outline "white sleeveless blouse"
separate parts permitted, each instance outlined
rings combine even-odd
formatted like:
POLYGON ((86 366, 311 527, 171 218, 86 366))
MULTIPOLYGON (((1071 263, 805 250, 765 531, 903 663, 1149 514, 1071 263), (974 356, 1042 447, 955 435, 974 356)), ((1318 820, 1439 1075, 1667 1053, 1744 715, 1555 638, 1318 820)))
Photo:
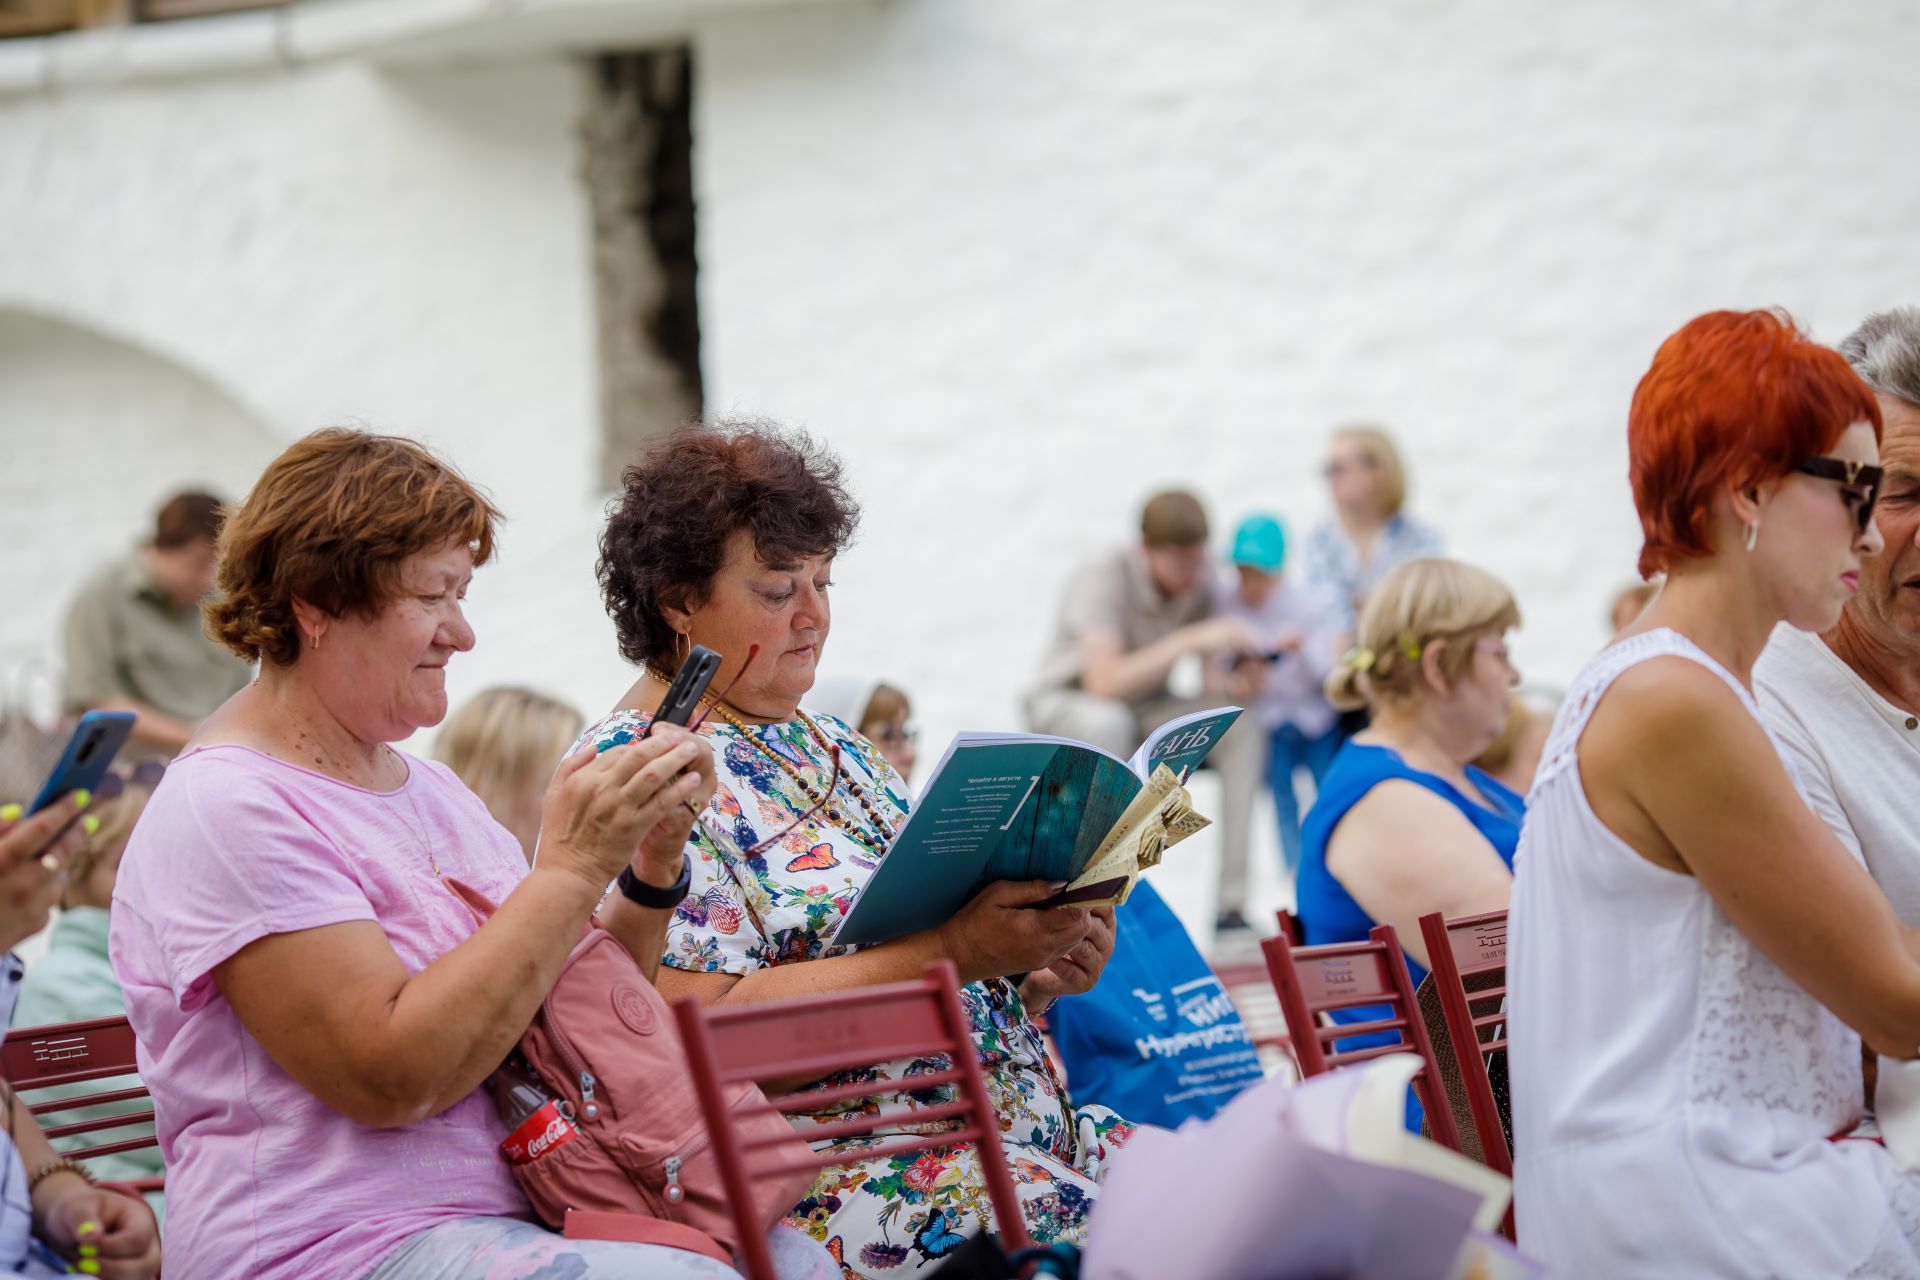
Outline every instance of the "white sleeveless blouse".
POLYGON ((1694 878, 1656 867, 1607 829, 1589 807, 1575 749, 1596 705, 1619 674, 1654 656, 1681 656, 1717 673, 1760 720, 1749 692, 1684 636, 1662 629, 1630 638, 1603 651, 1581 672, 1555 722, 1534 784, 1516 860, 1509 933, 1510 1053, 1517 1221, 1522 1249, 1546 1262, 1555 1277, 1920 1277, 1920 1180, 1901 1174, 1878 1143, 1828 1140, 1851 1127, 1863 1112, 1860 1039, 1738 932, 1694 878))

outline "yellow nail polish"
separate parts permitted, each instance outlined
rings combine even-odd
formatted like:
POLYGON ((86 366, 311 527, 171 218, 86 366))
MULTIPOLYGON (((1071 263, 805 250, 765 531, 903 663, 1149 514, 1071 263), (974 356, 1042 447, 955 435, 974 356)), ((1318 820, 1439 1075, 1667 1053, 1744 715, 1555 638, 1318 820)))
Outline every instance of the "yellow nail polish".
POLYGON ((99 1275, 101 1271, 101 1265, 96 1259, 84 1258, 76 1264, 80 1272, 89 1275, 99 1275))
POLYGON ((97 834, 100 828, 100 819, 95 815, 87 814, 82 821, 82 826, 88 836, 93 836, 97 834))
POLYGON ((89 1258, 98 1256, 99 1251, 97 1246, 89 1244, 83 1244, 78 1247, 78 1253, 83 1257, 89 1258))
POLYGON ((82 809, 86 808, 92 798, 89 789, 77 789, 72 794, 76 807, 82 809))
POLYGON ((96 1234, 101 1230, 100 1226, 96 1221, 88 1220, 79 1224, 77 1228, 77 1234, 82 1235, 96 1234))
POLYGON ((20 804, 12 803, 0 807, 0 821, 11 822, 16 821, 22 814, 23 808, 20 804))

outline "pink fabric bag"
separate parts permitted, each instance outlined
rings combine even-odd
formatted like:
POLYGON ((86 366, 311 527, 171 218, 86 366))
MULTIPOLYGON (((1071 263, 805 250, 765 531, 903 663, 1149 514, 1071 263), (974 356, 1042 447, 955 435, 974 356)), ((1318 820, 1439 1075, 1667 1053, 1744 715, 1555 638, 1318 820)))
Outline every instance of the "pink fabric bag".
MULTIPOLYGON (((709 1238, 717 1248, 700 1250, 730 1264, 740 1245, 676 1025, 669 1007, 621 942, 592 919, 519 1044, 519 1051, 578 1134, 558 1134, 535 1159, 510 1166, 537 1214, 556 1230, 569 1228, 568 1215, 613 1214, 650 1219, 678 1228, 652 1232, 648 1242, 699 1248, 689 1228, 709 1238)), ((750 1083, 732 1101, 736 1129, 746 1141, 786 1139, 781 1146, 767 1148, 771 1158, 805 1155, 808 1146, 750 1083)), ((799 1202, 813 1175, 806 1170, 754 1179, 755 1218, 769 1230, 799 1202)), ((482 923, 495 912, 495 904, 470 887, 448 878, 445 882, 482 923)), ((568 1234, 584 1235, 580 1217, 568 1234)))

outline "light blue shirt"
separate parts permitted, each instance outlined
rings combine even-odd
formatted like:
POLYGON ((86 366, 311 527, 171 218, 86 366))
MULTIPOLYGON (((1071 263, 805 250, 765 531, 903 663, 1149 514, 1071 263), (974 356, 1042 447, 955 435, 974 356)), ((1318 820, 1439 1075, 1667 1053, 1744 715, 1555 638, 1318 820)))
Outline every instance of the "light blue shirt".
POLYGON ((1376 537, 1370 558, 1363 562, 1357 547, 1337 520, 1326 521, 1312 529, 1303 552, 1305 583, 1320 599, 1330 624, 1338 631, 1351 633, 1355 628, 1358 606, 1385 575, 1410 560, 1444 555, 1444 547, 1438 533, 1402 514, 1392 518, 1376 537))
MULTIPOLYGON (((0 1274, 20 1274, 27 1270, 31 1248, 31 1209, 27 1188, 28 1174, 5 1126, 0 1128, 0 1274)), ((0 1026, 9 1025, 24 969, 17 957, 8 952, 0 961, 0 1026)))

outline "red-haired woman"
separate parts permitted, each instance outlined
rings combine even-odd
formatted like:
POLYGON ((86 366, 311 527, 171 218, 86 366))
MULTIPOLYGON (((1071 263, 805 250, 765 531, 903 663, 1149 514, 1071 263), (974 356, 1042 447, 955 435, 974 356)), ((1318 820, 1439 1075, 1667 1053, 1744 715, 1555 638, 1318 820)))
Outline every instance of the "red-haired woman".
POLYGON ((1669 575, 1659 598, 1575 680, 1540 765, 1516 862, 1511 935, 1511 1070, 1520 1244, 1561 1276, 1920 1276, 1920 1180, 1902 1174, 1877 1142, 1828 1140, 1854 1126, 1863 1109, 1861 1045, 1906 1059, 1920 1053, 1920 938, 1903 926, 1872 880, 1804 804, 1789 763, 1754 712, 1749 673, 1777 622, 1817 631, 1831 627, 1881 540, 1870 518, 1879 480, 1877 403, 1839 355, 1808 340, 1779 314, 1716 312, 1696 318, 1663 344, 1635 394, 1628 421, 1631 481, 1645 536, 1640 571, 1669 575))
MULTIPOLYGON (((446 715, 446 665, 477 643, 463 605, 473 573, 491 557, 498 511, 448 464, 407 439, 330 428, 301 438, 271 463, 221 531, 218 600, 207 609, 209 632, 260 667, 260 676, 203 722, 155 791, 129 843, 114 894, 110 939, 168 1167, 167 1274, 197 1280, 445 1280, 449 1277, 738 1280, 735 1270, 697 1252, 650 1244, 564 1238, 536 1223, 498 1148, 505 1131, 485 1084, 537 1012, 591 915, 652 974, 671 910, 604 892, 615 876, 662 892, 684 874, 689 802, 711 796, 715 780, 707 748, 673 727, 621 751, 563 761, 548 787, 536 866, 451 770, 391 747, 446 715), (444 881, 456 879, 501 904, 482 925, 444 881)), ((832 1259, 797 1233, 778 1228, 772 1239, 779 1274, 820 1280, 832 1259)))

